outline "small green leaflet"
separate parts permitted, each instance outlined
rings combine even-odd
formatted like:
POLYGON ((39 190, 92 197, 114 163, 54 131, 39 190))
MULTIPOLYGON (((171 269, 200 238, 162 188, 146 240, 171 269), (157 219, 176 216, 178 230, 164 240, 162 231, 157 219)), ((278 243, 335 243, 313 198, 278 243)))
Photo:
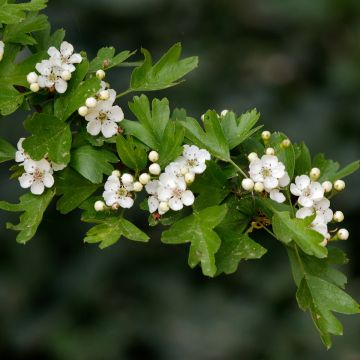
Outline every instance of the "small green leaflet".
POLYGON ((119 156, 122 162, 129 168, 134 170, 139 171, 145 168, 147 164, 147 155, 145 149, 134 142, 133 138, 131 137, 126 138, 120 135, 116 137, 116 145, 119 156))
POLYGON ((116 155, 109 151, 102 149, 96 149, 89 145, 87 145, 76 149, 73 151, 70 166, 74 169, 80 174, 91 182, 95 184, 100 184, 103 180, 103 174, 110 175, 113 170, 111 163, 115 163, 120 162, 116 155))
POLYGON ((215 206, 204 209, 176 222, 167 230, 163 232, 161 238, 162 242, 169 244, 191 243, 188 262, 190 267, 193 268, 200 263, 202 268, 203 274, 212 277, 216 275, 215 255, 219 248, 221 243, 221 240, 219 236, 213 229, 221 223, 227 212, 227 208, 225 204, 220 206, 215 206))
POLYGON ((35 160, 40 160, 47 154, 50 160, 58 164, 68 164, 70 160, 70 152, 72 137, 70 126, 56 117, 48 114, 34 113, 35 114, 25 121, 24 126, 32 135, 23 141, 23 146, 26 152, 35 160))
POLYGON ((262 126, 254 127, 258 121, 260 117, 260 113, 258 113, 256 109, 254 109, 243 114, 237 118, 235 112, 228 112, 220 121, 225 137, 229 145, 229 148, 232 149, 240 144, 254 133, 259 130, 262 126))
POLYGON ((118 217, 109 217, 101 220, 95 219, 82 218, 83 221, 88 222, 94 222, 99 224, 89 230, 86 235, 84 241, 88 243, 100 243, 99 246, 102 250, 103 249, 116 243, 122 236, 130 240, 142 242, 146 242, 150 239, 146 234, 129 221, 120 216, 118 217))
POLYGON ((17 236, 17 242, 24 244, 34 236, 42 220, 44 213, 55 194, 55 191, 48 189, 41 195, 34 195, 30 193, 27 193, 21 196, 19 204, 11 204, 4 201, 0 201, 0 209, 13 212, 22 212, 19 224, 15 225, 7 222, 7 228, 19 232, 17 236))
POLYGON ((210 152, 220 159, 224 161, 229 161, 230 159, 229 145, 226 139, 217 114, 215 111, 209 111, 204 115, 204 122, 205 132, 201 127, 197 120, 193 118, 187 117, 185 121, 180 121, 186 130, 186 137, 190 140, 196 145, 200 147, 208 149, 210 152))
POLYGON ((272 226, 277 239, 288 245, 293 240, 306 254, 318 257, 319 258, 323 258, 327 256, 327 248, 321 245, 324 239, 322 235, 316 231, 311 229, 310 225, 313 220, 313 215, 304 219, 290 218, 289 212, 285 211, 286 212, 276 212, 272 219, 272 226))
POLYGON ((12 145, 3 139, 0 138, 0 163, 8 161, 14 159, 16 150, 12 145))
POLYGON ((294 175, 297 176, 310 173, 311 167, 311 157, 310 152, 307 146, 302 142, 302 143, 294 145, 295 155, 295 171, 294 175))
POLYGON ((47 0, 33 0, 29 2, 17 4, 10 3, 9 5, 7 0, 2 0, 0 3, 0 23, 7 24, 16 24, 21 22, 26 16, 26 11, 31 11, 35 12, 44 9, 46 6, 47 0))
POLYGON ((133 70, 131 77, 130 89, 134 91, 150 91, 164 89, 178 84, 181 79, 188 73, 197 67, 198 63, 198 57, 190 57, 180 60, 179 60, 181 53, 181 44, 177 43, 171 47, 163 57, 153 66, 150 53, 145 49, 141 49, 141 51, 144 56, 144 63, 133 70))
POLYGON ((94 193, 100 186, 92 183, 74 171, 69 168, 67 168, 56 176, 56 187, 57 195, 62 195, 58 201, 56 206, 58 211, 63 214, 66 214, 77 208, 80 205, 94 193))
POLYGON ((115 56, 115 47, 104 47, 99 50, 97 54, 96 58, 91 61, 90 64, 89 72, 95 72, 100 69, 107 70, 120 64, 136 53, 136 51, 132 52, 128 51, 123 51, 115 56))
POLYGON ((4 116, 10 115, 11 114, 15 111, 21 106, 23 102, 24 96, 16 90, 13 86, 4 84, 0 84, 0 114, 4 116))

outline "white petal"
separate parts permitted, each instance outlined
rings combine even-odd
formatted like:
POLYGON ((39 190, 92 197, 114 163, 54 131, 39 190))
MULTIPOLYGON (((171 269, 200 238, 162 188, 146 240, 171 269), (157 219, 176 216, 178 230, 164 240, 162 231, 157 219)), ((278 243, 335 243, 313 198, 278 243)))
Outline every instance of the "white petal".
POLYGON ((278 159, 276 156, 272 155, 263 155, 261 159, 262 165, 267 168, 272 169, 276 168, 278 165, 278 159))
POLYGON ((157 190, 159 185, 159 181, 157 180, 152 180, 154 181, 150 181, 145 187, 147 193, 152 195, 157 194, 157 190))
POLYGON ((177 187, 177 177, 171 174, 167 173, 162 173, 159 178, 159 181, 162 186, 167 188, 174 189, 177 187))
POLYGON ((98 120, 92 120, 94 121, 90 121, 87 125, 87 130, 91 135, 95 136, 99 134, 101 129, 101 122, 98 120))
POLYGON ((48 173, 45 173, 44 177, 43 178, 43 182, 45 186, 45 187, 50 188, 54 185, 54 179, 52 175, 48 173))
POLYGON ((252 161, 251 160, 249 167, 250 173, 257 174, 261 172, 263 167, 262 161, 260 159, 256 159, 252 161))
POLYGON ((279 186, 282 187, 286 187, 290 182, 290 178, 287 172, 285 172, 285 173, 279 180, 279 186))
POLYGON ((40 63, 37 63, 35 67, 36 69, 41 75, 48 76, 50 75, 52 66, 51 65, 50 61, 46 60, 44 60, 40 63))
POLYGON ((105 138, 109 138, 117 134, 118 130, 118 126, 115 122, 107 120, 102 123, 101 130, 102 133, 105 138))
POLYGON ((190 145, 184 145, 183 148, 184 148, 183 152, 183 156, 187 159, 189 160, 193 160, 197 158, 197 155, 200 149, 196 146, 194 145, 188 146, 190 145))
POLYGON ((122 109, 118 106, 112 106, 112 107, 108 113, 108 118, 113 121, 118 122, 122 121, 124 118, 124 114, 122 109))
POLYGON ((200 149, 198 153, 198 160, 202 162, 206 162, 204 161, 209 160, 211 159, 211 155, 210 154, 207 150, 204 149, 200 149))
POLYGON ((40 76, 39 75, 38 80, 39 87, 43 88, 47 87, 48 88, 52 87, 54 84, 55 83, 51 81, 45 76, 40 76))
POLYGON ((73 45, 65 41, 61 43, 60 50, 62 56, 67 57, 71 56, 74 50, 73 45))
POLYGON ((35 170, 37 166, 37 162, 31 159, 27 159, 24 163, 24 168, 27 173, 33 173, 35 170))
POLYGON ((307 208, 306 207, 299 209, 296 213, 296 218, 303 219, 309 216, 313 215, 314 212, 312 208, 307 208))
POLYGON ((279 183, 277 179, 273 177, 266 177, 264 181, 264 186, 268 189, 272 189, 276 188, 279 184, 279 183))
POLYGON ((183 207, 183 203, 179 198, 173 197, 168 202, 170 209, 175 210, 173 211, 178 211, 182 209, 183 207))
POLYGON ((191 168, 190 167, 190 172, 197 174, 202 174, 206 169, 206 164, 204 163, 199 163, 199 165, 195 166, 191 168))
POLYGON ((298 200, 298 202, 301 206, 308 207, 312 207, 314 203, 313 204, 313 200, 312 200, 308 197, 304 196, 300 196, 298 200))
POLYGON ((106 191, 117 192, 120 188, 120 182, 118 178, 114 178, 112 179, 108 179, 105 184, 104 187, 104 188, 106 191))
POLYGON ((280 179, 278 178, 282 178, 285 174, 285 167, 282 163, 278 163, 274 168, 272 168, 271 172, 273 177, 280 179))
POLYGON ((118 199, 118 198, 115 192, 108 191, 104 191, 103 193, 103 197, 107 206, 111 206, 115 203, 117 203, 118 199))
POLYGON ((250 174, 250 178, 255 182, 264 182, 264 178, 262 174, 260 173, 255 173, 257 174, 251 173, 250 174))
POLYGON ((193 194, 190 190, 187 190, 182 193, 181 200, 185 206, 191 206, 194 202, 195 198, 193 194))
POLYGON ((295 182, 299 190, 303 190, 307 188, 310 184, 310 178, 306 175, 300 175, 302 176, 298 176, 295 178, 295 182))
POLYGON ((41 195, 44 191, 45 190, 44 183, 40 181, 35 181, 31 186, 30 191, 35 195, 41 195))
POLYGON ((270 191, 270 198, 275 201, 279 203, 283 203, 286 199, 283 193, 281 193, 278 189, 274 189, 270 191))
POLYGON ((34 180, 32 175, 31 175, 27 173, 23 173, 18 179, 22 188, 29 188, 32 184, 34 180))
POLYGON ((311 198, 315 201, 320 201, 324 196, 324 190, 321 184, 317 182, 312 182, 310 186, 311 192, 311 198))
POLYGON ((173 193, 174 192, 170 189, 163 187, 164 186, 159 186, 157 192, 158 197, 159 201, 166 202, 172 197, 173 193))
POLYGON ((302 191, 294 184, 292 183, 290 186, 290 191, 293 195, 297 196, 301 196, 302 195, 302 191))
POLYGON ((333 217, 333 211, 330 209, 326 209, 323 213, 324 218, 326 223, 328 223, 332 221, 333 217))
POLYGON ((156 211, 157 211, 159 204, 159 203, 158 199, 154 196, 150 196, 148 199, 148 205, 150 213, 152 213, 156 211))
POLYGON ((120 197, 120 199, 118 201, 119 205, 123 208, 131 208, 133 206, 134 202, 134 200, 130 197, 120 197))
POLYGON ((76 54, 71 55, 68 61, 68 62, 72 64, 75 63, 81 63, 82 61, 82 56, 80 54, 76 53, 76 54))
POLYGON ((36 167, 42 171, 46 172, 50 172, 51 170, 51 166, 49 162, 45 159, 41 159, 40 161, 36 162, 36 167))
POLYGON ((61 57, 59 56, 61 56, 59 51, 54 47, 53 46, 49 48, 47 52, 50 57, 59 58, 61 57))
POLYGON ((68 85, 66 81, 60 78, 58 78, 55 82, 55 88, 57 92, 61 94, 66 92, 68 85))
POLYGON ((24 152, 22 151, 16 151, 15 156, 15 161, 19 163, 24 162, 26 158, 24 152))

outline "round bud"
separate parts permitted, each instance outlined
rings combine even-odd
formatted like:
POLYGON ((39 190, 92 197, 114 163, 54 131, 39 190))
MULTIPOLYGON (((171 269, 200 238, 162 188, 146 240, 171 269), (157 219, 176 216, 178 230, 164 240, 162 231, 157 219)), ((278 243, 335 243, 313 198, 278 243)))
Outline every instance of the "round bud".
POLYGON ((159 209, 160 211, 165 213, 165 212, 169 211, 169 206, 167 202, 160 202, 159 207, 159 209))
POLYGON ((275 153, 275 152, 274 148, 270 147, 268 148, 267 148, 265 152, 267 156, 268 155, 274 155, 275 153))
POLYGON ((104 70, 100 69, 96 71, 96 76, 98 79, 103 80, 105 78, 106 74, 104 70))
POLYGON ((258 155, 254 152, 251 152, 248 156, 248 160, 251 162, 258 159, 258 155))
POLYGON ((149 170, 150 174, 155 175, 159 175, 161 173, 161 169, 159 165, 160 164, 154 163, 149 166, 149 170))
POLYGON ((27 80, 29 84, 36 83, 38 79, 38 75, 34 72, 30 72, 27 76, 27 80))
POLYGON ((96 201, 94 205, 94 207, 95 211, 100 212, 100 211, 104 211, 106 207, 105 203, 103 201, 99 200, 100 201, 96 201))
POLYGON ((154 151, 151 151, 148 156, 148 158, 150 161, 155 163, 156 162, 159 160, 159 156, 158 152, 154 151))
POLYGON ((88 113, 88 107, 86 106, 81 106, 78 110, 79 115, 83 117, 85 117, 88 113))
POLYGON ((255 191, 260 193, 264 191, 264 184, 261 182, 256 182, 254 186, 254 189, 255 191))
POLYGON ((133 176, 131 174, 125 173, 121 176, 121 180, 123 184, 132 184, 134 181, 133 176))
POLYGON ((186 175, 184 174, 188 173, 188 168, 185 166, 181 168, 180 171, 181 175, 186 175))
POLYGON ((61 78, 66 81, 70 80, 72 76, 70 71, 65 70, 65 72, 64 70, 61 74, 61 78))
POLYGON ((37 92, 41 89, 40 88, 38 83, 34 83, 30 84, 30 90, 33 92, 37 92))
POLYGON ((100 90, 99 97, 102 100, 108 100, 110 96, 110 92, 107 90, 102 90, 101 92, 100 90))
POLYGON ((97 101, 94 97, 90 97, 88 98, 87 98, 85 103, 88 108, 92 108, 96 107, 97 103, 97 101))
POLYGON ((334 183, 334 189, 337 191, 341 191, 345 189, 345 182, 342 180, 336 180, 334 183))
POLYGON ((116 177, 120 177, 121 175, 120 171, 119 170, 115 170, 111 172, 113 173, 111 175, 116 177))
POLYGON ((261 135, 261 138, 264 140, 269 140, 271 136, 271 135, 270 131, 263 131, 261 135))
POLYGON ((193 173, 186 173, 184 176, 184 178, 187 185, 188 183, 188 185, 193 183, 195 179, 195 174, 193 173))
POLYGON ((230 110, 225 109, 221 111, 221 117, 225 117, 229 111, 230 110))
POLYGON ((251 191, 254 187, 254 183, 252 179, 248 178, 244 178, 242 181, 241 186, 242 184, 243 189, 247 191, 251 191))
POLYGON ((291 141, 289 139, 285 139, 281 142, 280 146, 283 148, 287 148, 291 145, 291 141))
POLYGON ((142 191, 143 187, 143 184, 141 182, 137 181, 138 182, 134 182, 133 187, 133 188, 135 192, 139 192, 142 191))
POLYGON ((333 220, 336 222, 340 222, 339 223, 343 221, 344 219, 344 215, 342 211, 336 211, 333 216, 333 220))
POLYGON ((333 186, 331 182, 330 181, 326 181, 322 183, 322 188, 325 190, 323 191, 327 193, 331 192, 333 186))
POLYGON ((144 173, 140 175, 139 178, 139 182, 143 185, 145 185, 149 183, 150 179, 150 175, 148 173, 144 173))
POLYGON ((343 228, 339 230, 338 229, 337 236, 339 240, 347 240, 349 236, 349 233, 347 229, 343 228))
POLYGON ((312 181, 315 181, 319 179, 321 172, 319 168, 314 167, 314 168, 311 169, 309 175, 312 181))

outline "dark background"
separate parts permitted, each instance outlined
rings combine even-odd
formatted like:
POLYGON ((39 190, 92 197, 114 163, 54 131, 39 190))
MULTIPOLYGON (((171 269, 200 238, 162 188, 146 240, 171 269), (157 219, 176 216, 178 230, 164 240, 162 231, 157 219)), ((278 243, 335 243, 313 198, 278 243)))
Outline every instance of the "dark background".
MULTIPOLYGON (((90 360, 136 359, 207 360, 303 359, 360 360, 360 318, 340 316, 345 325, 345 336, 334 339, 334 348, 327 352, 322 345, 308 315, 299 311, 294 297, 295 289, 284 249, 269 238, 261 240, 270 251, 261 261, 242 263, 236 274, 212 279, 203 278, 199 270, 190 270, 187 266, 187 246, 162 246, 155 231, 150 244, 139 244, 124 240, 102 252, 95 246, 81 243, 87 226, 79 223, 79 212, 62 217, 52 209, 46 216, 37 236, 26 246, 16 245, 14 233, 3 230, 7 220, 16 221, 16 216, 1 212, 0 253, 0 359, 9 360, 23 359, 90 360)), ((179 86, 150 96, 167 96, 173 106, 184 107, 193 115, 199 117, 208 107, 220 111, 226 107, 240 113, 255 106, 262 112, 262 121, 269 130, 283 130, 294 141, 305 140, 314 153, 321 151, 345 164, 359 158, 360 136, 360 38, 360 2, 356 0, 282 0, 217 1, 213 0, 104 0, 52 0, 46 12, 54 26, 67 28, 67 39, 79 50, 84 48, 92 58, 100 46, 113 45, 119 50, 147 48, 157 57, 175 42, 182 41, 185 55, 200 55, 200 68, 186 77, 187 81, 179 86)), ((360 301, 359 220, 360 175, 356 174, 347 180, 347 190, 334 201, 334 210, 343 209, 351 236, 344 246, 352 261, 346 269, 349 276, 348 291, 360 301)), ((0 120, 0 135, 15 143, 23 133, 21 122, 25 113, 0 120)), ((16 202, 20 191, 17 181, 9 183, 7 164, 0 166, 0 198, 16 202)), ((120 92, 127 88, 129 71, 124 68, 111 72, 111 85, 120 92)), ((127 116, 126 102, 129 97, 120 100, 127 116)))

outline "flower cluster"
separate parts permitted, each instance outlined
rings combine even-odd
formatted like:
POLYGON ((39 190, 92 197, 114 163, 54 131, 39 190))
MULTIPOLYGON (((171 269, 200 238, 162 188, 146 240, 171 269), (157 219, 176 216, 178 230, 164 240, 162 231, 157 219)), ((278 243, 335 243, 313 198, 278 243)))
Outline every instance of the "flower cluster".
POLYGON ((259 159, 256 153, 251 153, 249 156, 250 163, 249 168, 249 178, 243 179, 242 186, 244 189, 249 191, 254 189, 256 192, 260 192, 266 191, 269 195, 271 199, 279 203, 283 203, 286 199, 284 195, 280 190, 288 185, 290 181, 290 179, 283 163, 278 160, 277 156, 268 154, 268 152, 259 159))
POLYGON ((20 138, 17 144, 17 150, 15 154, 15 161, 24 168, 24 172, 18 179, 21 187, 25 189, 30 188, 30 191, 35 195, 40 195, 44 192, 45 188, 51 188, 54 184, 53 172, 62 170, 66 167, 61 164, 57 164, 49 161, 46 157, 38 161, 33 160, 24 150, 22 144, 25 138, 20 138))
POLYGON ((60 45, 60 51, 54 47, 50 47, 48 50, 49 59, 42 60, 41 62, 36 64, 35 68, 39 74, 32 72, 28 74, 27 79, 30 85, 30 89, 35 92, 39 91, 40 88, 46 88, 50 91, 55 91, 62 94, 66 92, 68 86, 67 81, 71 79, 72 74, 76 69, 74 64, 82 63, 82 57, 80 54, 74 53, 73 45, 65 41, 60 45))
MULTIPOLYGON (((87 99, 85 105, 79 108, 78 113, 88 121, 87 128, 88 133, 93 136, 97 136, 101 133, 105 138, 109 138, 117 134, 119 129, 118 123, 124 119, 124 114, 121 108, 114 104, 116 97, 116 91, 112 89, 108 89, 108 84, 101 80, 101 88, 94 96, 87 99)), ((104 74, 97 72, 97 76, 101 78, 104 74)))
MULTIPOLYGON (((170 210, 177 211, 181 210, 185 206, 190 206, 194 203, 195 197, 191 190, 187 189, 187 185, 191 184, 194 180, 196 174, 200 174, 204 172, 206 168, 206 161, 211 159, 208 150, 200 149, 194 145, 183 145, 183 154, 177 159, 166 167, 164 173, 158 172, 159 178, 151 181, 145 187, 147 192, 150 196, 148 199, 148 205, 150 213, 158 212, 161 215, 170 210)), ((149 170, 151 171, 151 166, 149 170)))
POLYGON ((0 40, 0 62, 3 58, 4 54, 4 50, 5 46, 4 42, 0 40))

